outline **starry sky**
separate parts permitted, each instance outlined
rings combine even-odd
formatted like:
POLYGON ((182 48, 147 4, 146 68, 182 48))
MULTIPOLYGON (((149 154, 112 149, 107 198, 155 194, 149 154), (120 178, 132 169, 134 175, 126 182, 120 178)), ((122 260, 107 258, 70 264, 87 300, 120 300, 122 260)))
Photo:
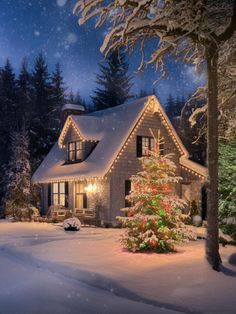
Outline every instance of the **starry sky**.
MULTIPOLYGON (((4 65, 6 58, 10 59, 16 73, 18 73, 22 59, 26 56, 31 69, 35 58, 41 51, 46 59, 50 71, 53 70, 56 62, 61 62, 63 73, 68 91, 71 89, 75 92, 79 91, 82 97, 89 101, 93 90, 96 88, 95 77, 98 72, 98 64, 103 58, 99 50, 104 38, 106 32, 106 28, 94 29, 94 23, 90 22, 81 28, 78 24, 78 17, 72 15, 72 9, 77 0, 0 0, 0 66, 4 65)), ((170 74, 167 79, 161 81, 153 86, 153 82, 158 79, 158 73, 151 67, 146 70, 142 73, 137 74, 135 70, 139 64, 140 60, 140 54, 137 50, 128 60, 130 67, 130 72, 133 76, 133 93, 139 93, 140 89, 144 89, 150 92, 155 88, 161 101, 165 103, 166 99, 171 92, 173 96, 186 96, 193 92, 197 86, 202 85, 205 80, 205 74, 197 75, 193 66, 188 66, 174 60, 169 60, 167 66, 170 74)))

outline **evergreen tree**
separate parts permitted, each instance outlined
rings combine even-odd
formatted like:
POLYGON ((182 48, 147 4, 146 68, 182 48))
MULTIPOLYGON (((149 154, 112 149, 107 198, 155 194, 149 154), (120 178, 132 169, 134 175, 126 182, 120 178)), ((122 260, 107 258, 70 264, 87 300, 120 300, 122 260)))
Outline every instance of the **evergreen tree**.
POLYGON ((181 208, 186 204, 176 194, 174 186, 181 178, 175 175, 176 166, 171 159, 170 155, 162 156, 158 151, 154 152, 151 151, 147 153, 150 156, 141 158, 143 171, 131 177, 132 185, 132 190, 127 199, 131 202, 132 206, 123 210, 127 212, 127 217, 119 217, 123 224, 127 229, 122 241, 125 247, 132 251, 149 251, 162 252, 174 250, 174 244, 188 236, 184 231, 184 226, 181 219, 181 208))
POLYGON ((31 125, 30 140, 30 148, 33 168, 36 168, 43 158, 48 152, 55 140, 54 133, 50 120, 52 111, 51 88, 50 82, 49 75, 46 62, 42 54, 39 55, 36 59, 32 76, 33 90, 34 113, 32 119, 31 125))
POLYGON ((60 132, 60 127, 61 123, 60 118, 61 120, 61 109, 62 107, 65 103, 65 91, 64 82, 62 74, 61 67, 59 63, 57 63, 55 69, 55 70, 52 75, 51 82, 50 101, 51 99, 50 117, 51 125, 54 131, 55 137, 55 141, 58 136, 60 132))
POLYGON ((172 121, 175 115, 175 102, 173 97, 170 93, 167 99, 167 102, 165 108, 166 113, 169 119, 172 121))
POLYGON ((2 132, 0 140, 6 143, 9 137, 9 130, 19 127, 19 107, 17 101, 17 88, 15 76, 11 65, 9 59, 7 59, 4 67, 1 72, 0 98, 1 114, 2 117, 1 122, 1 132, 2 132))
POLYGON ((33 111, 32 90, 31 80, 31 76, 28 70, 28 66, 27 61, 26 59, 23 59, 21 67, 19 76, 17 82, 18 88, 18 92, 19 106, 21 110, 21 127, 24 123, 24 125, 29 126, 31 121, 33 111))
POLYGON ((101 73, 97 75, 96 81, 99 87, 94 91, 94 95, 92 98, 94 106, 98 110, 104 109, 122 104, 128 99, 130 98, 131 78, 128 74, 128 65, 126 61, 124 52, 115 50, 109 54, 106 60, 106 64, 104 65, 100 63, 100 71, 101 73))
POLYGON ((67 98, 67 103, 74 104, 75 100, 75 96, 72 89, 71 89, 69 94, 67 98))
POLYGON ((180 116, 181 112, 181 110, 183 107, 185 103, 184 97, 183 96, 180 100, 180 98, 178 95, 175 101, 175 104, 174 117, 176 117, 180 116))
POLYGON ((27 132, 25 130, 17 132, 11 132, 11 152, 9 164, 8 164, 5 178, 6 182, 6 193, 5 200, 6 212, 8 215, 12 215, 19 219, 23 218, 30 218, 30 211, 29 207, 30 203, 30 181, 31 175, 29 159, 29 153, 28 146, 29 142, 27 132))
POLYGON ((145 97, 149 95, 147 91, 145 89, 141 89, 139 93, 137 98, 141 98, 145 97))
POLYGON ((42 117, 48 114, 50 109, 50 92, 51 88, 49 79, 49 75, 47 65, 45 60, 42 54, 40 53, 36 59, 35 61, 32 79, 34 91, 34 106, 36 111, 40 117, 42 117))
POLYGON ((236 158, 235 160, 236 152, 236 139, 235 139, 220 144, 219 155, 219 215, 221 226, 224 230, 226 232, 231 235, 236 242, 236 190, 235 186, 236 178, 236 158))

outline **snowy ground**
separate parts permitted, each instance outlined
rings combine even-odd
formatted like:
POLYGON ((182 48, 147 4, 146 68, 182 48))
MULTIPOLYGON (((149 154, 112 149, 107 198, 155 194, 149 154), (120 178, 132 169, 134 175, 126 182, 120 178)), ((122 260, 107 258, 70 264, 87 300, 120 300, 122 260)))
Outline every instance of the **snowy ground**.
POLYGON ((116 229, 84 228, 76 233, 67 233, 59 226, 35 223, 13 223, 0 221, 0 314, 48 314, 119 313, 167 313, 236 313, 236 266, 229 264, 228 260, 236 254, 236 248, 231 246, 221 249, 224 266, 223 271, 219 273, 212 271, 204 259, 204 241, 193 242, 178 248, 178 253, 170 254, 133 254, 123 251, 119 242, 119 236, 122 230, 116 229))

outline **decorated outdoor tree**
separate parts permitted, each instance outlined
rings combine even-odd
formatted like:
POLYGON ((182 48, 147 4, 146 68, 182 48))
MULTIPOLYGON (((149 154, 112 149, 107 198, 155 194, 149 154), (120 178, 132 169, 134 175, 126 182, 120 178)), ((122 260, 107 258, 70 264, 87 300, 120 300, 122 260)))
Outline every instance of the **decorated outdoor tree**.
POLYGON ((172 155, 161 155, 159 149, 161 141, 160 137, 160 133, 158 130, 158 137, 155 137, 156 149, 152 151, 147 150, 147 156, 141 158, 143 170, 136 175, 131 177, 132 187, 131 193, 126 197, 132 205, 130 208, 125 208, 126 213, 126 217, 119 217, 123 224, 127 228, 125 234, 121 239, 126 248, 132 251, 153 251, 160 252, 173 251, 175 243, 183 240, 186 236, 183 229, 183 225, 181 217, 181 208, 185 207, 185 202, 176 195, 175 189, 175 185, 181 178, 175 174, 176 168, 174 163, 171 159, 172 155))

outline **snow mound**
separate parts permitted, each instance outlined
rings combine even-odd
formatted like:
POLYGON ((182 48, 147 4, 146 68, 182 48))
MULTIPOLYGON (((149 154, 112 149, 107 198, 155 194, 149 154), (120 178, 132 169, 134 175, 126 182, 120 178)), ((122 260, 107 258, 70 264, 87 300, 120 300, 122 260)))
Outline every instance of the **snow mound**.
POLYGON ((79 231, 81 226, 81 223, 79 219, 75 217, 71 218, 69 218, 65 220, 64 219, 63 226, 64 230, 67 231, 79 231))

